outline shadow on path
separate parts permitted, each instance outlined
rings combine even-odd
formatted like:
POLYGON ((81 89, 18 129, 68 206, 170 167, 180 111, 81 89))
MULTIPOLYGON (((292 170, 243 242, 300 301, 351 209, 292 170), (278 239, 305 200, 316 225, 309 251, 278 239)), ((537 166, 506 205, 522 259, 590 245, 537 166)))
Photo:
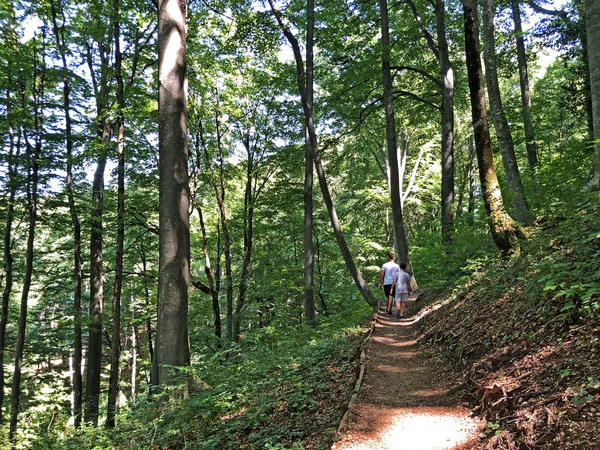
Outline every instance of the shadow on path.
POLYGON ((449 395, 447 381, 433 363, 420 351, 415 323, 423 316, 423 312, 414 315, 416 297, 410 297, 407 318, 397 319, 397 311, 391 318, 383 312, 378 313, 375 328, 366 348, 366 369, 360 393, 356 401, 351 404, 343 438, 332 446, 332 450, 414 450, 469 449, 469 442, 475 441, 483 425, 480 421, 472 417, 469 410, 459 405, 459 400, 449 395))

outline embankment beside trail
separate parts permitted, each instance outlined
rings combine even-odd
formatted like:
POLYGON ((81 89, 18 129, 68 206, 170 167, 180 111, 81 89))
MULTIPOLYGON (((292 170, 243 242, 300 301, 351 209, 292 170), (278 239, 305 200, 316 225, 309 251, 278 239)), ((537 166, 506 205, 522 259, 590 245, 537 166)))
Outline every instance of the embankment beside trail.
POLYGON ((600 284, 600 233, 590 226, 589 216, 575 215, 570 218, 534 227, 522 255, 507 261, 495 261, 477 272, 464 277, 452 290, 423 290, 420 296, 422 317, 418 324, 422 335, 420 339, 421 348, 432 357, 445 363, 447 374, 454 384, 454 389, 476 413, 488 421, 475 449, 600 449, 600 284))

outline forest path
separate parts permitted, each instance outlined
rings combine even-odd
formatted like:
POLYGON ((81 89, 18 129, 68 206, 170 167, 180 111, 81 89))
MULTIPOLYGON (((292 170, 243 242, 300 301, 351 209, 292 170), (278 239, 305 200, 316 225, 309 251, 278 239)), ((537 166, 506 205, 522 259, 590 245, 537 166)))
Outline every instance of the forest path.
POLYGON ((350 405, 342 439, 333 445, 332 450, 414 450, 469 449, 480 433, 483 424, 471 416, 468 409, 460 406, 460 402, 448 392, 449 384, 435 364, 432 358, 428 358, 419 348, 417 322, 427 311, 420 311, 415 297, 410 297, 405 318, 399 319, 396 310, 391 318, 382 311, 378 312, 374 330, 366 346, 366 369, 358 397, 350 405))

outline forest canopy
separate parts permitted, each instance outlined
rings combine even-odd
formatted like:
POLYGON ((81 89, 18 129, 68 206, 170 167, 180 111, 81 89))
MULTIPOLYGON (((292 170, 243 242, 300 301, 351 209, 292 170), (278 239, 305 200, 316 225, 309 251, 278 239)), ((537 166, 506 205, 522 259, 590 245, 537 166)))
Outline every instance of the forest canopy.
MULTIPOLYGON (((342 381, 352 371, 353 343, 362 325, 385 295, 376 285, 388 253, 394 250, 422 288, 446 288, 495 262, 529 257, 521 249, 535 228, 595 202, 600 184, 600 1, 490 0, 320 1, 100 0, 0 0, 0 221, 3 230, 0 320, 0 443, 7 448, 94 448, 120 448, 122 435, 131 434, 131 448, 177 448, 187 437, 209 448, 225 448, 224 437, 234 429, 251 430, 247 448, 277 448, 277 429, 263 427, 274 403, 288 402, 309 415, 345 392, 327 389, 335 371, 342 381), (99 427, 131 427, 122 433, 104 434, 99 427), (273 383, 287 369, 291 375, 285 387, 273 383), (255 416, 241 414, 249 404, 261 405, 255 416), (263 390, 274 397, 258 401, 263 390), (149 419, 155 428, 141 431, 149 419)), ((576 317, 598 317, 598 282, 590 279, 571 299, 576 317)), ((330 428, 339 417, 324 414, 306 434, 330 428)))

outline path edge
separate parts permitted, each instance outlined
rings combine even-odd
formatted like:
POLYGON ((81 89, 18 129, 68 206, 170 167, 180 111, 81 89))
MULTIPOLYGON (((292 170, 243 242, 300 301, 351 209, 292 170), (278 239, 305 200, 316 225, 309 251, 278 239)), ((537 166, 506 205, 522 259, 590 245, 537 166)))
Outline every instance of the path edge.
POLYGON ((360 356, 360 367, 358 377, 350 399, 347 405, 346 410, 334 435, 334 442, 340 440, 345 430, 349 413, 359 394, 363 379, 366 366, 366 345, 374 330, 377 321, 378 311, 375 311, 372 319, 370 328, 366 334, 360 346, 361 351, 360 356))

